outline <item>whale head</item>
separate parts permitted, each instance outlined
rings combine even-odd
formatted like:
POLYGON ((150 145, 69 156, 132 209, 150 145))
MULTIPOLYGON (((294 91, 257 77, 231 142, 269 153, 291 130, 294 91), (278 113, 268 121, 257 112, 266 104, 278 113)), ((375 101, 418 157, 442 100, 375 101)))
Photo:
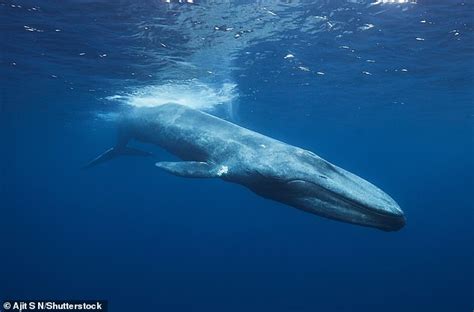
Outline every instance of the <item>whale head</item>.
POLYGON ((386 231, 397 231, 405 225, 405 216, 397 203, 387 194, 372 184, 358 176, 332 164, 311 152, 301 149, 297 149, 291 156, 282 156, 276 153, 278 159, 273 159, 272 164, 260 166, 258 171, 259 179, 249 187, 255 192, 263 196, 323 217, 358 225, 377 228, 386 231))

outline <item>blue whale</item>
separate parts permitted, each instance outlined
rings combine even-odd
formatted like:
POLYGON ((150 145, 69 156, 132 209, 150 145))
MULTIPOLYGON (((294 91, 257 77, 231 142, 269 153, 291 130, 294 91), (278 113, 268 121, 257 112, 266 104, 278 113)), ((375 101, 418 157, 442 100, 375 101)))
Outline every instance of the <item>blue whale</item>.
POLYGON ((120 155, 135 155, 146 156, 151 154, 128 146, 131 140, 154 144, 163 148, 183 160, 176 162, 161 161, 156 163, 157 167, 178 176, 196 178, 220 178, 226 181, 241 184, 259 195, 323 217, 359 225, 377 228, 386 231, 397 231, 405 225, 405 216, 397 203, 387 194, 369 182, 323 159, 310 151, 284 143, 201 111, 177 104, 166 104, 151 108, 134 108, 119 118, 118 140, 114 146, 90 162, 86 167, 91 167, 120 155))

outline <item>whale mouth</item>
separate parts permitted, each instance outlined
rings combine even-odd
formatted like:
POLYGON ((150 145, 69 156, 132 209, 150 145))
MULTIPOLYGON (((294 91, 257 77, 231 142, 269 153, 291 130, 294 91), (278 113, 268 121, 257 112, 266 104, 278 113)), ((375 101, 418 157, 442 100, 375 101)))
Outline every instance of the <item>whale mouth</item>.
POLYGON ((305 186, 305 189, 300 198, 298 208, 328 218, 369 227, 374 227, 386 231, 396 231, 404 227, 406 223, 406 219, 403 213, 395 202, 390 198, 392 204, 385 207, 375 206, 371 206, 365 202, 349 197, 323 186, 310 181, 299 179, 292 179, 285 183, 292 186, 296 185, 305 186), (333 209, 327 209, 328 205, 333 209), (324 206, 326 209, 319 208, 324 206))
POLYGON ((347 198, 334 192, 330 191, 334 197, 343 202, 353 207, 356 207, 359 211, 372 216, 373 218, 375 217, 378 221, 376 225, 368 224, 362 224, 357 222, 353 222, 362 225, 374 226, 382 230, 389 231, 395 231, 399 230, 404 227, 406 223, 406 219, 403 213, 395 213, 387 211, 382 211, 378 209, 375 209, 369 206, 347 198))

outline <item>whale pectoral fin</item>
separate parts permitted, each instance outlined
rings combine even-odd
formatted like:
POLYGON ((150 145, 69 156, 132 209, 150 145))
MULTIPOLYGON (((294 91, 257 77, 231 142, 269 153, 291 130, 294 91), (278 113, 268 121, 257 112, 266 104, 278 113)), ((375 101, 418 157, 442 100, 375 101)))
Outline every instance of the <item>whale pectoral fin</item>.
POLYGON ((220 175, 216 172, 215 167, 206 162, 188 161, 181 162, 158 162, 154 165, 168 172, 178 176, 194 178, 208 178, 219 177, 220 175))

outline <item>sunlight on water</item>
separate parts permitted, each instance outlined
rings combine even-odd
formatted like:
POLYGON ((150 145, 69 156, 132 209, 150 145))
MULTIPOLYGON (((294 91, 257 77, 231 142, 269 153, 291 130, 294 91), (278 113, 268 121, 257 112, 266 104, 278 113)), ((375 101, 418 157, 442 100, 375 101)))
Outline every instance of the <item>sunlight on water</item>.
POLYGON ((396 4, 411 3, 416 3, 416 0, 379 0, 375 3, 392 3, 396 4))
POLYGON ((187 106, 196 109, 208 111, 212 110, 218 106, 226 106, 226 110, 231 111, 233 102, 236 97, 236 85, 232 83, 223 83, 220 87, 215 87, 204 83, 196 79, 187 81, 180 81, 176 83, 169 83, 161 85, 149 86, 139 89, 129 94, 121 95, 116 95, 107 97, 108 100, 117 101, 136 107, 154 107, 169 103, 175 103, 187 106))

